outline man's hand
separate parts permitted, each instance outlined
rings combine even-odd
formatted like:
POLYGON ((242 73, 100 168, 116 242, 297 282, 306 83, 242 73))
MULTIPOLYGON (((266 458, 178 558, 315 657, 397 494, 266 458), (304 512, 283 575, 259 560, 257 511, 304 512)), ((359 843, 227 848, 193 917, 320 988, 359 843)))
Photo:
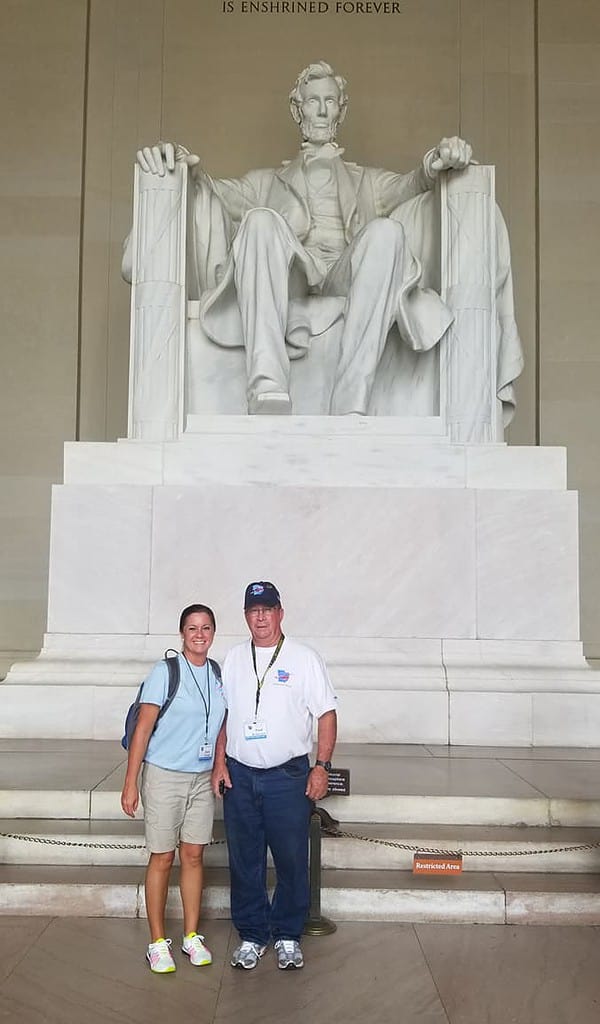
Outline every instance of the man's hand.
POLYGON ((327 794, 329 778, 327 770, 321 766, 317 765, 311 769, 309 774, 305 794, 308 798, 314 801, 321 799, 327 794))
POLYGON ((232 785, 229 773, 225 763, 214 764, 211 776, 211 787, 216 798, 222 798, 225 789, 231 789, 232 785))
POLYGON ((198 156, 190 153, 185 147, 169 142, 159 142, 153 146, 145 147, 137 151, 136 160, 142 170, 163 177, 167 171, 173 171, 177 162, 185 162, 190 168, 201 162, 198 156))
POLYGON ((435 177, 440 171, 448 169, 463 169, 472 162, 472 147, 467 141, 455 136, 450 138, 443 138, 436 148, 428 152, 424 159, 425 170, 431 177, 435 177))

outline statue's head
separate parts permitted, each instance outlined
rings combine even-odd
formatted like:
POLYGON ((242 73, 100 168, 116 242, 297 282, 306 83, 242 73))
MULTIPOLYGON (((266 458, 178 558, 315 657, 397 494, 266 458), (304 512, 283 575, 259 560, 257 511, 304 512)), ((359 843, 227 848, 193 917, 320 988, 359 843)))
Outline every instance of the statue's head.
POLYGON ((338 126, 343 122, 347 107, 346 80, 335 73, 331 66, 323 60, 308 66, 299 75, 289 97, 291 114, 294 120, 299 126, 304 140, 319 144, 335 140, 338 126))

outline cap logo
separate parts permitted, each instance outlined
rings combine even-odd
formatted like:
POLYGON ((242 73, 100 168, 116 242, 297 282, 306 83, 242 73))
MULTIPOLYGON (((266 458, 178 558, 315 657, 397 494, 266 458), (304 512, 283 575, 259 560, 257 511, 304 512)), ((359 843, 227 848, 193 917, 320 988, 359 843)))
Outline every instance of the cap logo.
POLYGON ((262 584, 256 584, 252 585, 252 591, 251 591, 253 596, 258 596, 264 593, 264 588, 262 584))

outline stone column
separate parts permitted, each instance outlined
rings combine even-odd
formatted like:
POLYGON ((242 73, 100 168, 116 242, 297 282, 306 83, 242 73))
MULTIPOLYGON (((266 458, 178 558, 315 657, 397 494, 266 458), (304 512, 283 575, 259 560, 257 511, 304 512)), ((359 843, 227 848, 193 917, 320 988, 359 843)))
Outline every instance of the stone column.
POLYGON ((496 385, 497 345, 495 283, 496 278, 495 201, 494 166, 471 165, 463 171, 440 175, 441 229, 441 296, 455 313, 455 320, 441 348, 440 383, 441 413, 445 416, 451 440, 458 443, 488 443, 503 440, 496 385))
POLYGON ((178 163, 174 171, 162 177, 135 168, 132 246, 133 269, 131 303, 131 330, 128 437, 156 441, 176 439, 183 429, 186 291, 185 270, 187 199, 187 166, 178 163))

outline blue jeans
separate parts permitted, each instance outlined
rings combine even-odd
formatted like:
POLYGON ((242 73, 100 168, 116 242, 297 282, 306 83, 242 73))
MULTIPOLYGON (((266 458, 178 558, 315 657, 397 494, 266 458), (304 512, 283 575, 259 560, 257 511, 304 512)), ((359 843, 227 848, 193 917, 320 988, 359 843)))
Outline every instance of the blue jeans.
POLYGON ((224 820, 228 847, 231 884, 231 917, 241 939, 265 945, 272 939, 286 938, 299 940, 309 911, 308 847, 309 827, 312 804, 305 794, 309 766, 308 755, 292 759, 281 766, 265 769, 249 768, 230 757, 227 764, 233 787, 224 794, 224 820), (267 847, 271 851, 276 873, 276 887, 270 904, 267 891, 267 847))

